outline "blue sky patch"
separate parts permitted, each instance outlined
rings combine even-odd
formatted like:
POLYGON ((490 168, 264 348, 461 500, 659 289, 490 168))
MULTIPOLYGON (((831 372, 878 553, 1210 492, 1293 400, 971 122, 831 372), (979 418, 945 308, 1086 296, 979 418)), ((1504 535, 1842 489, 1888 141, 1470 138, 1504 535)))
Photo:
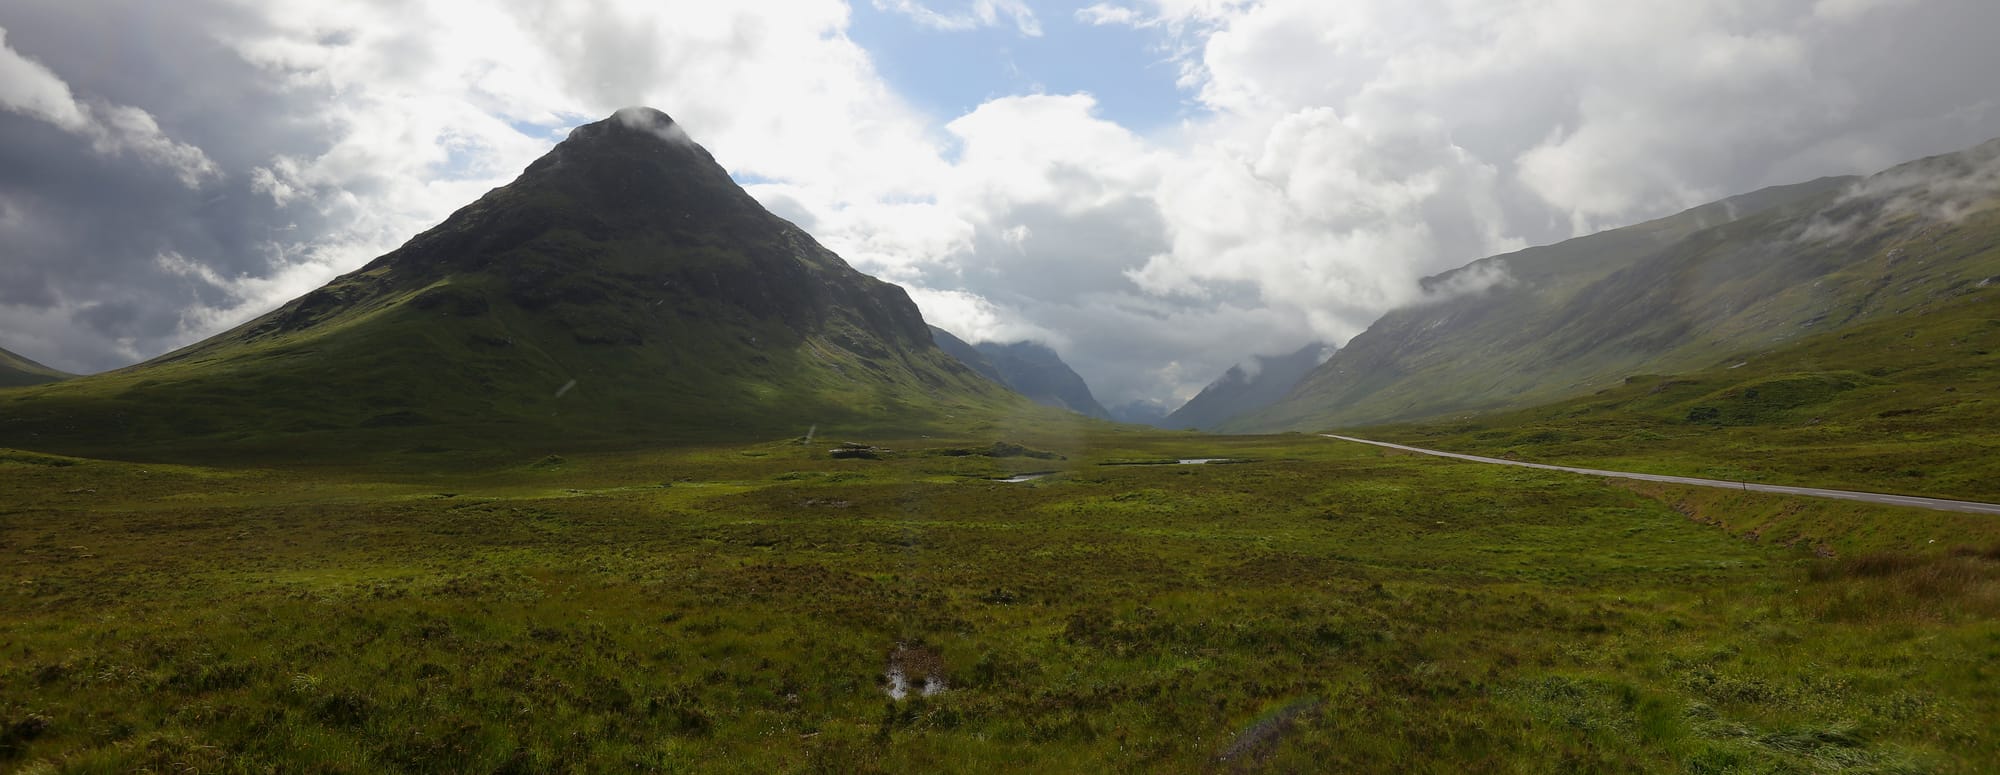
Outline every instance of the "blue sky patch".
POLYGON ((1076 20, 1073 6, 1031 2, 1044 33, 1038 37, 1026 36, 1008 19, 996 25, 961 31, 930 28, 903 14, 875 9, 872 0, 854 0, 849 37, 869 52, 883 78, 916 107, 933 115, 942 123, 963 115, 989 100, 1013 95, 1090 93, 1097 99, 1099 116, 1141 133, 1170 124, 1201 110, 1175 85, 1179 68, 1166 58, 1157 33, 1123 26, 1092 26, 1076 20))

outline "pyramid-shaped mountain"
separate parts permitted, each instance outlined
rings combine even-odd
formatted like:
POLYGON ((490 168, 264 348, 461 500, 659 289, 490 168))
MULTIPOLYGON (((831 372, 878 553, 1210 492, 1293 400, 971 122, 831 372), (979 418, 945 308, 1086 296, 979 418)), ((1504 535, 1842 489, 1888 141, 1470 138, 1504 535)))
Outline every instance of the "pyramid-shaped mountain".
POLYGON ((902 289, 857 272, 802 230, 765 210, 664 112, 634 107, 578 129, 511 183, 490 192, 390 254, 231 331, 133 368, 22 392, 0 407, 0 446, 144 456, 167 449, 265 450, 304 457, 685 442, 804 434, 812 425, 852 431, 923 428, 950 415, 1012 405, 1015 400, 937 349, 917 308, 902 289))

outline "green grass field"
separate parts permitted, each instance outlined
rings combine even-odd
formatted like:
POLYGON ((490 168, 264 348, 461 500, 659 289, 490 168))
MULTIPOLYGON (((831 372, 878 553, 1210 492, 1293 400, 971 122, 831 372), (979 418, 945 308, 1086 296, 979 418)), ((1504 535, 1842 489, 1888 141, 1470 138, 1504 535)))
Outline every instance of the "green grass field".
POLYGON ((367 468, 209 469, 0 452, 0 771, 19 772, 1215 772, 1993 772, 2000 758, 2000 528, 1989 518, 1711 491, 1639 490, 1587 478, 1411 457, 1302 435, 1233 438, 1081 429, 1008 437, 1066 458, 977 456, 995 437, 903 440, 882 460, 830 460, 827 439, 637 454, 550 456, 445 476, 367 468), (1100 464, 1214 456, 1247 462, 1196 467, 1100 464), (913 689, 899 701, 885 691, 892 663, 913 689), (1055 475, 1020 485, 989 478, 1050 469, 1055 475))

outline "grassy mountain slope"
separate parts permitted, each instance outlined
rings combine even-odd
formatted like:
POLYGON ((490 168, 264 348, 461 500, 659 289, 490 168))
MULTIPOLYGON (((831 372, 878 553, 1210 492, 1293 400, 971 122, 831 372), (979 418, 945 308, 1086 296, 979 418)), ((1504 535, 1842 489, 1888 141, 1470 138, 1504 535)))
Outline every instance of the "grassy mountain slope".
POLYGON ((1161 427, 1180 429, 1208 428, 1222 424, 1232 418, 1265 408, 1284 398, 1308 374, 1326 359, 1328 347, 1315 341, 1292 353, 1275 356, 1255 356, 1255 372, 1233 366, 1160 423, 1161 427))
MULTIPOLYGON (((1666 338, 1608 338, 1605 327, 1580 311, 1600 309, 1595 302, 1613 289, 1642 288, 1639 278, 1654 270, 1641 268, 1700 257, 1692 238, 1714 228, 1752 219, 1765 229, 1778 219, 1806 217, 1836 200, 1855 178, 1828 178, 1809 183, 1769 189, 1707 205, 1662 219, 1483 260, 1430 280, 1433 289, 1479 283, 1478 278, 1506 278, 1490 288, 1389 312, 1301 383, 1295 392, 1270 410, 1239 418, 1225 428, 1266 430, 1364 424, 1488 408, 1528 405, 1573 394, 1613 379, 1686 344, 1666 338)), ((1686 317, 1671 309, 1647 309, 1663 319, 1686 317)), ((1732 263, 1725 249, 1712 255, 1717 266, 1732 263)), ((1700 293, 1704 288, 1682 286, 1683 293, 1700 293)), ((1698 272, 1687 279, 1706 279, 1698 272)))
POLYGON ((609 119, 582 127, 519 176, 387 255, 235 330, 136 367, 9 395, 0 406, 0 446, 138 457, 189 451, 312 458, 646 444, 801 434, 814 424, 851 431, 924 427, 960 413, 1018 412, 1011 398, 935 348, 921 316, 902 289, 858 273, 800 229, 764 210, 663 113, 630 108, 609 119))
MULTIPOLYGON (((1441 449, 1604 468, 1994 501, 2000 501, 2000 439, 1989 431, 2000 426, 2000 280, 1918 315, 1892 316, 1741 356, 1726 365, 1675 375, 1641 374, 1587 397, 1472 419, 1366 429, 1366 435, 1441 449)), ((1992 210, 1979 218, 2000 221, 1992 210)))
POLYGON ((2000 193, 2000 140, 1965 151, 1905 164, 1861 181, 1829 179, 1732 199, 1659 221, 1477 263, 1436 281, 1446 285, 1502 266, 1511 280, 1489 290, 1389 313, 1313 374, 1280 405, 1229 426, 1261 429, 1351 426, 1533 404, 1588 392, 1637 372, 1671 372, 1705 368, 1736 352, 1773 346, 1820 331, 1887 317, 1922 313, 2000 273, 1991 253, 2000 235, 1986 212, 2000 193))
POLYGON ((24 386, 42 384, 68 379, 74 376, 51 368, 4 349, 0 349, 0 388, 24 386))

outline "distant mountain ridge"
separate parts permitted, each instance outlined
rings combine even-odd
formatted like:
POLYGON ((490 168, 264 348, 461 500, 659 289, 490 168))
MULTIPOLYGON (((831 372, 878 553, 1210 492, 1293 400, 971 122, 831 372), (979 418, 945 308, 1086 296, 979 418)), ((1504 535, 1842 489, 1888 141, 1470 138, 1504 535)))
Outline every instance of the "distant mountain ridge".
POLYGON ((2000 194, 2000 139, 1966 151, 1911 162, 1867 178, 1832 178, 1764 190, 1700 207, 1670 217, 1485 260, 1431 280, 1439 285, 1474 272, 1505 275, 1505 281, 1486 290, 1389 312, 1304 379, 1284 401, 1225 424, 1230 431, 1260 431, 1356 426, 1529 405, 1598 390, 1635 373, 1663 373, 1710 367, 1741 352, 1782 344, 1805 334, 1900 314, 1919 314, 2000 275, 1990 250, 2000 237, 1989 217, 2000 194))
POLYGON ((578 128, 509 184, 493 190, 394 251, 238 328, 138 366, 18 393, 0 415, 0 446, 129 453, 193 447, 289 455, 421 454, 528 446, 629 445, 797 435, 816 425, 853 432, 879 427, 914 428, 1019 402, 936 348, 921 314, 900 287, 860 274, 802 230, 765 210, 664 113, 638 107, 578 128))
POLYGON ((1114 421, 1129 424, 1165 427, 1165 423, 1171 412, 1168 407, 1160 402, 1142 399, 1128 402, 1108 408, 1114 421))
POLYGON ((68 379, 75 376, 46 366, 25 357, 4 349, 0 349, 0 388, 36 385, 68 379))
POLYGON ((929 328, 933 341, 941 350, 955 358, 969 368, 1004 388, 1008 383, 1006 377, 993 362, 978 348, 946 330, 931 325, 929 328))
POLYGON ((1305 376, 1331 356, 1334 348, 1323 343, 1312 342, 1291 353, 1274 356, 1253 356, 1252 369, 1247 370, 1241 365, 1234 365, 1185 404, 1170 414, 1160 423, 1161 427, 1177 429, 1201 429, 1217 427, 1234 418, 1266 408, 1284 398, 1305 376))
POLYGON ((942 329, 931 326, 932 337, 939 347, 982 375, 1042 405, 1065 409, 1099 419, 1111 419, 1112 415, 1096 400, 1085 381, 1052 349, 1040 343, 1028 341, 1005 343, 983 342, 973 345, 942 329))

